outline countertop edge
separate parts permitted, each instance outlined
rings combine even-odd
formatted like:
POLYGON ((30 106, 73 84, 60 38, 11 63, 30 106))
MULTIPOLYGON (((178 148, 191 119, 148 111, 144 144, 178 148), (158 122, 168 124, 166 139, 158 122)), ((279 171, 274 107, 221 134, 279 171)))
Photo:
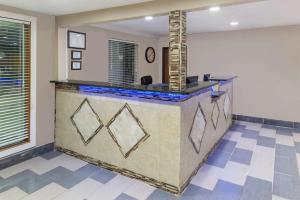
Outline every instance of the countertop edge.
POLYGON ((72 82, 65 81, 51 80, 50 83, 60 84, 75 85, 79 85, 92 86, 108 88, 113 88, 129 90, 148 91, 154 92, 169 93, 187 95, 192 94, 199 91, 204 90, 212 86, 217 85, 217 82, 208 82, 204 82, 208 85, 205 85, 202 87, 195 89, 192 91, 188 91, 189 89, 191 90, 191 88, 188 88, 187 91, 169 91, 163 90, 143 88, 138 88, 127 86, 109 85, 103 85, 105 84, 100 82, 86 81, 81 81, 75 82, 78 80, 69 80, 72 82))

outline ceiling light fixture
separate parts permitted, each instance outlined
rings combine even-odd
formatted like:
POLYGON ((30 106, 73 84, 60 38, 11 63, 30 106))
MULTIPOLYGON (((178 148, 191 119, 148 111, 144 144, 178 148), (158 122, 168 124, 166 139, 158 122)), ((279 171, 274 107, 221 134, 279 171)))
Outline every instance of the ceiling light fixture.
POLYGON ((238 26, 239 24, 239 22, 237 21, 233 21, 229 24, 232 26, 238 26))
POLYGON ((153 19, 153 17, 151 16, 146 16, 144 19, 148 21, 154 20, 153 19))
POLYGON ((216 6, 214 7, 210 7, 209 10, 211 12, 218 12, 220 9, 220 7, 216 6))

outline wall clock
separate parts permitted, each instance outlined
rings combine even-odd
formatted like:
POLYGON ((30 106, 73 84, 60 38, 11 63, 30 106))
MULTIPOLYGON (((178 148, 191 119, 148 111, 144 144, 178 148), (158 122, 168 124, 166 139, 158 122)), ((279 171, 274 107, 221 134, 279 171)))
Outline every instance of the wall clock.
POLYGON ((153 63, 155 60, 155 55, 156 57, 155 51, 153 47, 148 47, 146 50, 145 55, 146 61, 149 63, 153 63))

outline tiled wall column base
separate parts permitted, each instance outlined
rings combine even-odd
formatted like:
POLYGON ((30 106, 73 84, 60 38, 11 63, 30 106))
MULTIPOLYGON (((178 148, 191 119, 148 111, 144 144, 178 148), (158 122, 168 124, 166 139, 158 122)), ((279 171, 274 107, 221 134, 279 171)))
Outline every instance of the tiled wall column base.
POLYGON ((278 120, 263 118, 255 117, 251 116, 237 115, 234 114, 233 116, 233 120, 236 120, 249 122, 265 124, 269 125, 285 127, 289 128, 293 128, 300 129, 300 122, 294 122, 288 121, 278 120))
POLYGON ((11 166, 27 160, 40 155, 54 150, 54 143, 50 143, 45 145, 37 147, 27 150, 21 152, 13 155, 11 156, 6 157, 2 159, 0 159, 0 170, 11 166))
POLYGON ((85 161, 91 164, 93 164, 106 169, 116 172, 128 177, 143 181, 153 186, 172 193, 175 194, 179 194, 182 192, 180 188, 154 179, 134 172, 126 169, 117 167, 117 166, 106 163, 84 155, 78 153, 61 147, 56 147, 57 150, 64 153, 85 161))

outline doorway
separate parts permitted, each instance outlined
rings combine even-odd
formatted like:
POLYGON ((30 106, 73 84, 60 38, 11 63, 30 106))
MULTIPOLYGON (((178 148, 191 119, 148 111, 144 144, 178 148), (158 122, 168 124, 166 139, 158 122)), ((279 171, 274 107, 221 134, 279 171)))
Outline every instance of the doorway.
POLYGON ((162 83, 164 83, 168 84, 169 82, 169 47, 163 47, 162 50, 162 83))

